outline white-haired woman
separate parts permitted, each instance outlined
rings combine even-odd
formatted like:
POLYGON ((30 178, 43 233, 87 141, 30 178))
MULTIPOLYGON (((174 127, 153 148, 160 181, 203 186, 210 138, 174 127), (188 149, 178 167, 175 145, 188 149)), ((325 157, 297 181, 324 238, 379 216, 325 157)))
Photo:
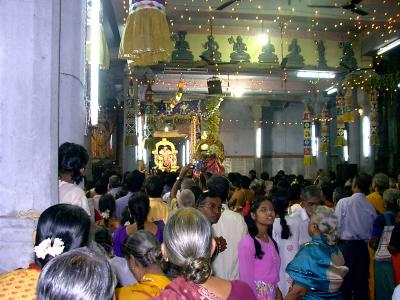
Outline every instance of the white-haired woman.
POLYGON ((295 257, 287 266, 286 271, 293 280, 293 284, 284 300, 300 299, 342 299, 340 290, 344 277, 347 273, 348 269, 344 264, 344 258, 336 244, 338 240, 337 231, 338 221, 336 216, 334 210, 325 206, 317 206, 311 214, 308 231, 313 240, 304 244, 295 257))
POLYGON ((165 238, 161 248, 164 258, 167 260, 178 270, 179 276, 171 282, 161 294, 153 299, 172 300, 178 299, 193 300, 207 299, 224 300, 243 300, 256 300, 250 288, 246 283, 239 281, 227 281, 212 276, 211 261, 211 257, 216 247, 212 232, 211 226, 207 219, 198 210, 191 208, 182 208, 170 217, 165 227, 164 232, 165 238))

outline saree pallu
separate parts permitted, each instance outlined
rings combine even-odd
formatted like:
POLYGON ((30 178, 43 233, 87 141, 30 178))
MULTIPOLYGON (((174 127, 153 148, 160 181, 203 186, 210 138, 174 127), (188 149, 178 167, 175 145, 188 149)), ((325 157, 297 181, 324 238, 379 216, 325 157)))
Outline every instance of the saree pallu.
MULTIPOLYGON (((172 281, 158 296, 150 299, 157 300, 176 300, 180 299, 189 300, 222 300, 206 288, 201 285, 198 285, 192 282, 186 281, 183 277, 178 277, 172 281)), ((226 299, 229 300, 256 300, 250 287, 244 282, 237 280, 233 280, 235 281, 231 281, 231 289, 230 293, 226 299)))
POLYGON ((311 241, 304 244, 295 257, 287 266, 286 271, 293 280, 293 284, 301 286, 307 289, 307 294, 301 299, 342 299, 340 288, 343 282, 343 278, 347 274, 348 269, 344 264, 344 258, 337 246, 332 246, 320 237, 314 237, 311 241))
POLYGON ((140 300, 150 299, 150 298, 158 295, 170 282, 170 281, 165 275, 161 274, 145 274, 141 280, 141 281, 136 284, 117 289, 116 290, 116 298, 119 300, 127 300, 131 299, 140 300))

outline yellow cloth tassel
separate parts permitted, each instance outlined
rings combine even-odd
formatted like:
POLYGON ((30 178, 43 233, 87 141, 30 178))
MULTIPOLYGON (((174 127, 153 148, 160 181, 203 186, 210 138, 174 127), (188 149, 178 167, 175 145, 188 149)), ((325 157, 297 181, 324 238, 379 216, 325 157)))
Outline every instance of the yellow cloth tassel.
MULTIPOLYGON (((104 70, 108 70, 109 69, 110 59, 110 55, 109 50, 104 32, 105 31, 101 30, 99 31, 100 37, 100 46, 98 50, 99 54, 99 68, 104 70)), ((86 61, 89 65, 91 62, 91 50, 90 43, 86 43, 86 61)))
POLYGON ((313 161, 313 160, 312 156, 304 156, 304 165, 312 165, 313 161))
POLYGON ((354 122, 354 116, 353 112, 346 112, 343 116, 343 121, 347 123, 351 123, 354 122))
POLYGON ((377 135, 371 135, 370 140, 371 146, 378 146, 379 144, 379 136, 377 135))
POLYGON ((130 136, 126 136, 125 141, 125 145, 128 146, 136 146, 137 144, 137 139, 136 135, 128 135, 130 136))
POLYGON ((130 60, 133 65, 142 66, 154 65, 161 61, 169 63, 172 49, 172 45, 170 37, 169 28, 165 15, 157 10, 151 9, 143 9, 129 15, 127 19, 119 50, 119 58, 130 60))
POLYGON ((325 143, 321 144, 320 148, 320 152, 328 152, 328 143, 325 143))
POLYGON ((336 147, 340 147, 347 146, 347 142, 344 137, 337 137, 335 141, 335 145, 336 147))

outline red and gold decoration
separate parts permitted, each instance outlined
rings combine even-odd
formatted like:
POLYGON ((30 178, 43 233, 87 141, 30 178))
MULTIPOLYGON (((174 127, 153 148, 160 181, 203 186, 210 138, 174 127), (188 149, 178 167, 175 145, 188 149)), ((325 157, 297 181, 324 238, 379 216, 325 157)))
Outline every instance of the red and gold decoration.
POLYGON ((378 93, 376 90, 372 90, 369 94, 370 105, 371 109, 370 114, 370 125, 371 123, 370 134, 371 134, 370 139, 371 146, 377 146, 379 145, 378 126, 378 101, 377 103, 378 97, 378 93))
POLYGON ((197 145, 199 140, 200 140, 200 121, 198 116, 197 115, 193 115, 191 118, 191 122, 190 139, 190 156, 192 159, 194 150, 197 149, 197 145))
POLYGON ((115 154, 110 143, 111 137, 113 133, 114 129, 114 124, 107 114, 103 113, 103 114, 99 115, 99 121, 97 126, 92 128, 91 140, 92 152, 92 157, 94 160, 113 159, 115 154))
POLYGON ((321 119, 321 137, 320 152, 324 152, 327 153, 329 149, 329 111, 327 107, 327 105, 326 104, 322 110, 321 119))
POLYGON ((202 160, 204 166, 206 166, 206 170, 214 174, 222 175, 226 172, 222 164, 225 157, 224 154, 224 147, 222 143, 219 139, 219 134, 221 118, 221 114, 219 108, 223 100, 223 98, 219 96, 208 96, 205 110, 206 110, 203 120, 208 130, 208 133, 204 131, 201 137, 201 141, 197 146, 195 154, 194 159, 202 160))
POLYGON ((303 117, 304 138, 304 165, 311 165, 313 161, 312 156, 311 132, 311 122, 312 118, 311 117, 311 113, 309 108, 306 104, 305 107, 303 117))
POLYGON ((347 145, 347 142, 344 136, 345 127, 344 118, 343 120, 344 110, 344 99, 341 95, 337 95, 336 100, 336 118, 337 132, 336 136, 335 145, 337 147, 342 147, 347 145))
POLYGON ((352 90, 351 88, 347 88, 346 91, 344 98, 344 110, 343 121, 346 123, 350 123, 354 122, 354 114, 353 103, 352 90))
POLYGON ((177 155, 178 151, 175 149, 175 145, 170 141, 165 138, 161 138, 163 139, 155 144, 155 149, 151 152, 154 156, 154 162, 157 168, 162 171, 173 172, 177 171, 179 167, 177 164, 177 155))
POLYGON ((168 103, 168 107, 170 110, 174 109, 177 104, 181 101, 183 95, 183 91, 185 86, 184 82, 181 78, 178 83, 178 89, 176 93, 175 98, 172 98, 168 103))
POLYGON ((160 62, 169 62, 171 56, 172 48, 168 23, 166 18, 165 9, 165 0, 131 0, 129 6, 129 14, 125 26, 121 41, 119 52, 119 58, 129 60, 133 65, 144 66, 154 65, 160 62))
MULTIPOLYGON (((225 169, 222 164, 225 157, 224 154, 224 147, 221 141, 217 139, 212 136, 208 136, 205 131, 202 136, 201 140, 197 147, 194 159, 201 160, 207 172, 209 172, 213 174, 224 175, 225 169)), ((195 170, 194 173, 195 176, 200 176, 201 170, 195 170)))

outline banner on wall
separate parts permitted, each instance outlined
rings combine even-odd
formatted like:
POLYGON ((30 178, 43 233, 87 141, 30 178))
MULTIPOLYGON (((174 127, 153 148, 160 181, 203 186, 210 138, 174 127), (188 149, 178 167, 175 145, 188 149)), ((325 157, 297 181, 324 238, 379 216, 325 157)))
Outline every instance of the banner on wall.
POLYGON ((312 158, 312 154, 311 133, 311 113, 308 106, 306 105, 305 105, 303 117, 304 139, 304 165, 311 165, 313 161, 312 158))
POLYGON ((370 104, 371 108, 370 115, 370 135, 371 133, 370 140, 371 146, 377 146, 379 145, 378 126, 378 102, 377 104, 378 96, 378 92, 374 89, 369 95, 370 104))
POLYGON ((347 145, 347 141, 344 136, 345 126, 344 119, 343 121, 344 109, 344 100, 342 96, 338 95, 337 94, 336 101, 336 113, 337 123, 336 121, 337 128, 337 132, 336 136, 335 145, 337 147, 342 147, 347 145))
POLYGON ((329 111, 327 107, 327 105, 325 105, 322 111, 321 118, 322 118, 321 123, 321 137, 320 152, 326 152, 327 154, 329 147, 329 122, 328 124, 329 116, 329 111))

